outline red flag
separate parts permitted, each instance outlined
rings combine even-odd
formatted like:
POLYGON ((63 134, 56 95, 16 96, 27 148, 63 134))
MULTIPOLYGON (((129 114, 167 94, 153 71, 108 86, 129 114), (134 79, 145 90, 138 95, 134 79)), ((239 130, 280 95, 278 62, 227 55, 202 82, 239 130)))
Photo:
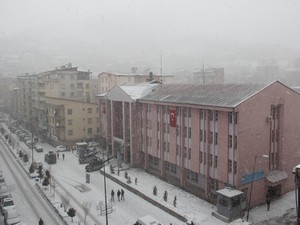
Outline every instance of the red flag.
POLYGON ((170 110, 170 126, 172 127, 176 127, 176 110, 170 110))

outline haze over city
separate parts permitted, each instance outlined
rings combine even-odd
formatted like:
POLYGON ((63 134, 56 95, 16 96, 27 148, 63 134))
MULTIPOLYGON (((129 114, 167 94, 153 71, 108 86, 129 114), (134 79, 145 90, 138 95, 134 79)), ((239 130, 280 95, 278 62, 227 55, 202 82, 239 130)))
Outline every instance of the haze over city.
POLYGON ((244 1, 234 0, 230 1, 220 0, 183 1, 175 0, 136 0, 112 1, 104 0, 72 1, 66 0, 46 1, 30 0, 25 2, 20 0, 0 0, 0 73, 6 75, 21 75, 25 73, 39 73, 70 62, 84 70, 90 70, 96 75, 103 71, 120 72, 131 72, 131 67, 137 67, 139 73, 149 69, 156 73, 160 71, 162 58, 162 68, 164 73, 174 73, 184 70, 193 71, 201 67, 203 63, 208 66, 224 66, 226 75, 226 66, 237 64, 256 64, 261 57, 275 57, 286 66, 290 65, 298 56, 300 34, 299 30, 300 22, 299 16, 300 2, 296 0, 248 0, 244 1))

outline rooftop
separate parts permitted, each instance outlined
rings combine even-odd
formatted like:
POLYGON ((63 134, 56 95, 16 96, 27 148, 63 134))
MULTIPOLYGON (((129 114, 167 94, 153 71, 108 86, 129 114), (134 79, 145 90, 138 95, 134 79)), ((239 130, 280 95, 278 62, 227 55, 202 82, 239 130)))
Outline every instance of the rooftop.
POLYGON ((176 103, 193 104, 209 106, 228 107, 234 107, 250 97, 254 95, 266 87, 271 84, 259 83, 244 83, 242 84, 201 84, 197 85, 193 84, 165 84, 155 91, 141 98, 140 101, 143 102, 150 101, 166 103, 176 103))

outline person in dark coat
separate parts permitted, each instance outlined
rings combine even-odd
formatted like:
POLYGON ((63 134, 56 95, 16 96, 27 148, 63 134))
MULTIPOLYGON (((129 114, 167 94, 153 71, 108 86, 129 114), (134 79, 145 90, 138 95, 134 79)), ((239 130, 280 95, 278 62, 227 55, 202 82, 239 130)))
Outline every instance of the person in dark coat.
POLYGON ((42 219, 40 217, 39 224, 40 225, 44 225, 44 223, 42 219))
POLYGON ((120 197, 121 193, 119 189, 117 192, 118 201, 120 201, 120 197))
POLYGON ((267 208, 268 212, 270 209, 270 205, 271 201, 269 195, 266 199, 267 208))
POLYGON ((63 161, 65 159, 65 155, 63 153, 62 158, 63 156, 63 161))
POLYGON ((121 190, 121 200, 125 200, 124 194, 124 190, 122 188, 121 190))
POLYGON ((111 194, 111 201, 114 201, 114 191, 112 189, 111 194))

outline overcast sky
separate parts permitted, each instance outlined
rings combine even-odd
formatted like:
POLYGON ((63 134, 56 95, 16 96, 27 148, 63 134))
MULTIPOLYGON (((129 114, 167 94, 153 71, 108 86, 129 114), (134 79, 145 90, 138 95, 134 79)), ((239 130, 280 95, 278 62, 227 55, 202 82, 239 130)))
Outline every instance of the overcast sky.
MULTIPOLYGON (((170 56, 181 54, 198 55, 191 50, 198 52, 204 49, 199 46, 207 44, 217 46, 223 43, 234 42, 242 45, 265 44, 278 46, 295 51, 300 50, 300 0, 294 0, 159 0, 25 0, 0 0, 0 38, 24 31, 46 29, 50 34, 54 27, 59 30, 63 29, 65 37, 69 35, 78 39, 93 43, 102 43, 102 46, 115 46, 122 52, 132 49, 132 59, 141 61, 145 52, 156 55, 162 54, 170 56)), ((125 60, 121 57, 116 60, 125 60)), ((52 32, 57 33, 57 30, 52 32)))

